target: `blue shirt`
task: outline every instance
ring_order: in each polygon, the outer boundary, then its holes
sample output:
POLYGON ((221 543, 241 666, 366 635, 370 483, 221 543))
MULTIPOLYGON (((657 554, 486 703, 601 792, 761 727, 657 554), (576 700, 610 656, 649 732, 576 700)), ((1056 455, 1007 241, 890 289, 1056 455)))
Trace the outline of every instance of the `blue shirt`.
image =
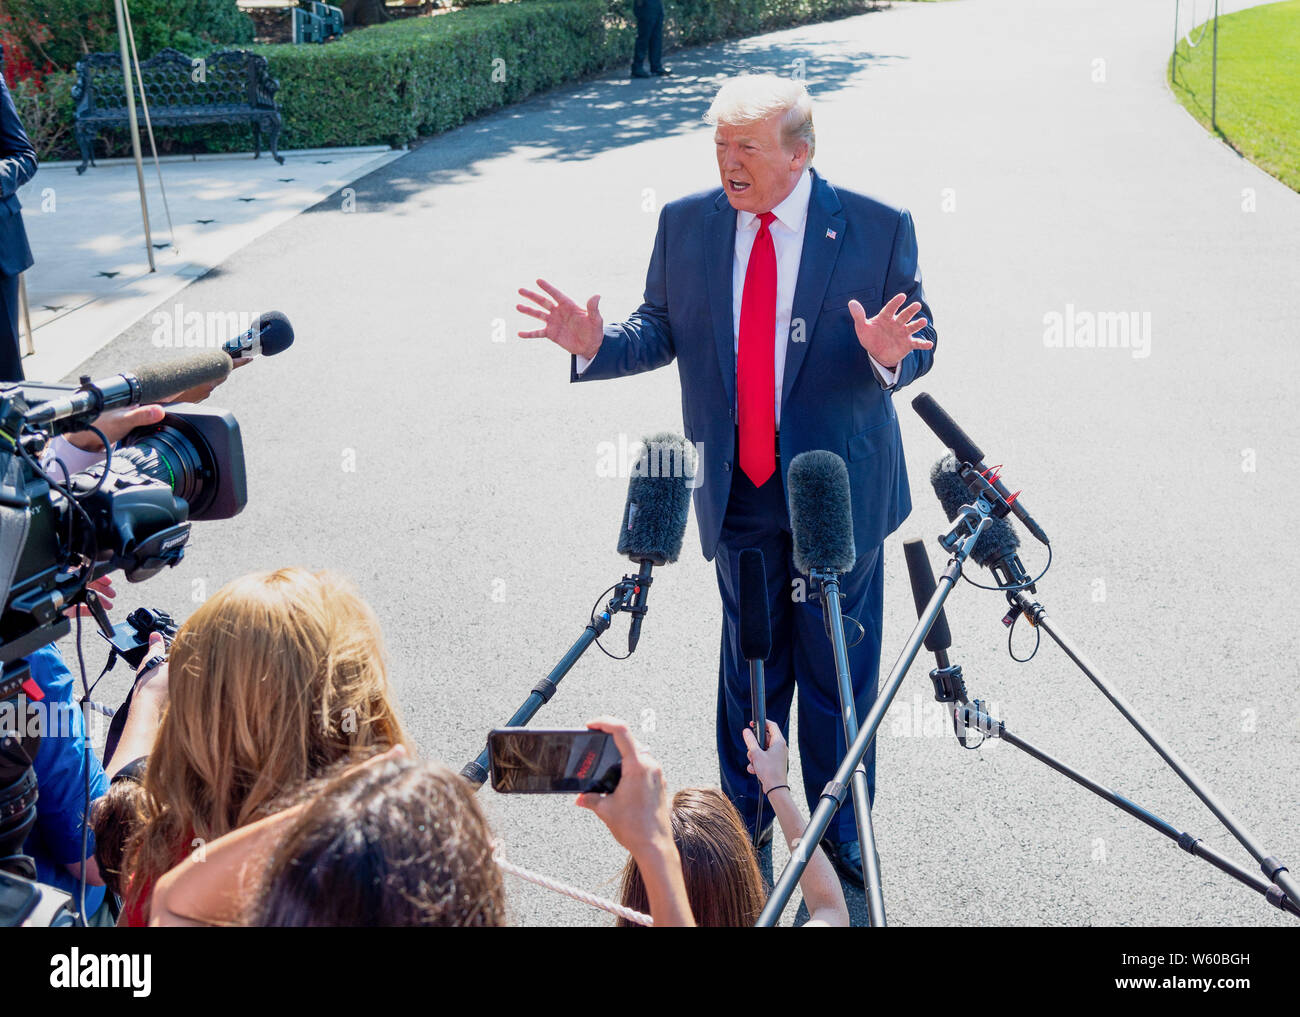
MULTIPOLYGON (((84 721, 76 696, 73 678, 56 646, 47 646, 26 657, 33 679, 46 696, 39 704, 46 725, 33 764, 38 783, 37 819, 23 849, 36 861, 38 880, 72 894, 76 900, 81 883, 64 866, 82 861, 82 819, 88 804, 107 793, 108 781, 102 765, 92 749, 88 754, 84 721), (86 794, 86 770, 89 764, 89 799, 86 794)), ((104 901, 105 887, 86 884, 86 913, 93 914, 104 901)), ((88 831, 87 855, 93 857, 95 842, 93 832, 88 831)))

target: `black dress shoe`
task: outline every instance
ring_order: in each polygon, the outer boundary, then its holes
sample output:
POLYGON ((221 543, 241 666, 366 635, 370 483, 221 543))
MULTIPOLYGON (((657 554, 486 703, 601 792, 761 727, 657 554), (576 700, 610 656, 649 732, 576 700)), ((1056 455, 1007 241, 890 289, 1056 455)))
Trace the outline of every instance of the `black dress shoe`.
POLYGON ((672 72, 670 68, 665 67, 652 71, 652 74, 656 76, 671 76, 672 72))
POLYGON ((861 889, 865 888, 860 844, 855 840, 836 842, 823 839, 822 845, 836 870, 842 878, 861 889))
POLYGON ((642 79, 651 77, 650 73, 642 69, 632 69, 630 77, 634 79, 642 79))

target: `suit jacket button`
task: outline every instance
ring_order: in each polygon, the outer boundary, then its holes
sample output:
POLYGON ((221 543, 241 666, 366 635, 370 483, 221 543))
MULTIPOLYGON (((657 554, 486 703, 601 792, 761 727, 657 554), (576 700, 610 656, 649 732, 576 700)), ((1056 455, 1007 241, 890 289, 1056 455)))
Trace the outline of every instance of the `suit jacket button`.
POLYGON ((731 468, 731 462, 723 462, 723 468, 724 472, 729 472, 731 468))

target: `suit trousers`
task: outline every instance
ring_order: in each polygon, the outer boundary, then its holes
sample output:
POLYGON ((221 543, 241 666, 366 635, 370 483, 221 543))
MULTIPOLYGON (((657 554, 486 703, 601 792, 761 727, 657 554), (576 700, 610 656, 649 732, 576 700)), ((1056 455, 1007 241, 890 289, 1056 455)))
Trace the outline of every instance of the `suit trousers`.
POLYGON ((19 302, 18 297, 19 277, 0 274, 0 382, 14 382, 24 380, 19 334, 19 302))
MULTIPOLYGON (((794 566, 788 513, 779 464, 776 473, 759 489, 738 468, 734 477, 715 563, 723 610, 716 729, 722 788, 750 830, 771 822, 773 814, 748 766, 742 731, 752 720, 749 666, 741 653, 739 617, 739 556, 748 547, 763 551, 773 649, 765 667, 767 715, 789 740, 789 718, 796 688, 799 694, 798 745, 805 793, 811 810, 845 755, 846 749, 833 653, 823 618, 820 590, 794 566)), ((847 650, 857 718, 860 722, 877 697, 884 578, 879 545, 860 555, 852 571, 840 577, 842 613, 862 624, 862 639, 847 650)), ((851 796, 832 820, 826 839, 837 842, 857 839, 851 796)), ((869 788, 874 801, 875 743, 865 757, 869 788)), ((856 636, 856 628, 846 621, 849 642, 856 636)))
POLYGON ((632 66, 633 71, 643 69, 648 55, 650 70, 656 72, 662 70, 662 41, 664 14, 661 0, 635 0, 634 7, 637 29, 632 66))

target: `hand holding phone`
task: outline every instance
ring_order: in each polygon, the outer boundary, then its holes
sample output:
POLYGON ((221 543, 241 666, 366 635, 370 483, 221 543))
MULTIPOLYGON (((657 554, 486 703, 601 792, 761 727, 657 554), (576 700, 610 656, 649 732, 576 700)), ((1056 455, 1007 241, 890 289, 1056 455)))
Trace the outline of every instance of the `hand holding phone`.
POLYGON ((662 768, 635 740, 625 722, 611 718, 601 718, 589 722, 588 728, 609 734, 622 757, 622 776, 613 794, 586 793, 579 795, 576 804, 593 812, 604 822, 618 842, 634 856, 649 849, 665 849, 673 847, 671 820, 662 768))

